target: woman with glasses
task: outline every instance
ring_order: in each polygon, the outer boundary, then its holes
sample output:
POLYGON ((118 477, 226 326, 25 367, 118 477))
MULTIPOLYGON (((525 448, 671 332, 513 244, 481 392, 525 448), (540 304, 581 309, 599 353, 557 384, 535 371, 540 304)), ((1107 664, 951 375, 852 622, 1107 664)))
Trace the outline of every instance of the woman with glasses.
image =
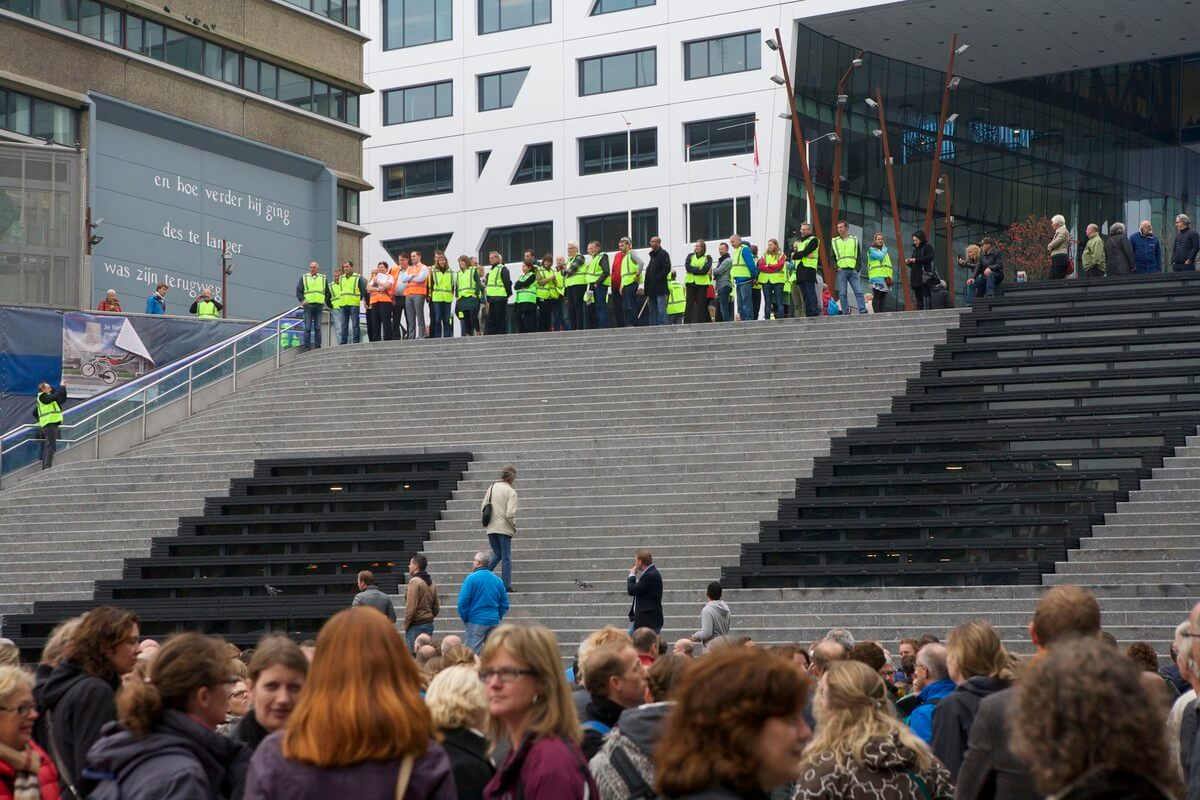
POLYGON ((582 732, 562 666, 557 641, 553 633, 544 627, 504 624, 491 631, 483 650, 479 675, 486 691, 494 738, 507 737, 511 752, 484 791, 484 800, 581 800, 600 797, 580 748, 582 732))
POLYGON ((393 624, 376 609, 360 606, 340 611, 321 628, 307 681, 285 728, 267 737, 254 753, 245 792, 246 800, 273 798, 280 800, 370 800, 458 800, 448 755, 436 741, 431 715, 420 695, 420 678, 415 664, 393 624))
POLYGON ((32 740, 34 725, 38 715, 32 692, 34 681, 30 674, 14 666, 0 667, 0 800, 12 800, 16 798, 55 800, 59 798, 58 774, 49 755, 32 740))
POLYGON ((249 707, 240 721, 226 734, 255 750, 268 735, 282 729, 293 711, 308 674, 308 660, 295 642, 281 634, 272 634, 264 637, 259 641, 248 666, 248 680, 244 687, 248 694, 249 707))
POLYGON ((232 798, 241 791, 251 752, 241 743, 220 735, 215 728, 224 721, 233 682, 225 644, 221 639, 190 632, 173 636, 159 649, 150 668, 149 682, 134 682, 124 687, 118 698, 117 714, 120 728, 105 735, 89 750, 85 778, 101 781, 91 798, 119 797, 128 800, 174 797, 232 798))

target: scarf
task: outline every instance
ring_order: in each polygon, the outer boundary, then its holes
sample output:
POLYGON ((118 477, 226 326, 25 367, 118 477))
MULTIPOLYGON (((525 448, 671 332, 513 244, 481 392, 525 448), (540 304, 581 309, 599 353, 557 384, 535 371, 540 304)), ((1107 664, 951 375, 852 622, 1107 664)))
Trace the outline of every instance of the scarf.
POLYGON ((17 751, 0 743, 0 759, 14 770, 13 800, 41 800, 40 781, 39 783, 40 758, 31 745, 27 745, 23 751, 17 751))

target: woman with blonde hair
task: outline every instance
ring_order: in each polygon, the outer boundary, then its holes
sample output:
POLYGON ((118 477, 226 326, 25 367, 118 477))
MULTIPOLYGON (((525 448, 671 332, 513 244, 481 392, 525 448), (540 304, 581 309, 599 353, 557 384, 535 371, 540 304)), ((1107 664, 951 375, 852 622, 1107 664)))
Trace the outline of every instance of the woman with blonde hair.
POLYGON ((486 725, 488 714, 486 693, 474 666, 459 665, 448 667, 437 674, 430 683, 425 698, 434 724, 442 736, 442 743, 449 756, 459 800, 481 800, 484 789, 497 770, 489 754, 489 743, 482 730, 486 725))
POLYGON ((563 670, 557 641, 553 633, 545 627, 503 624, 490 633, 483 651, 478 675, 485 688, 491 720, 491 729, 495 738, 507 737, 511 751, 484 791, 484 800, 582 800, 599 797, 599 792, 580 748, 582 732, 563 670))
POLYGON ((1008 655, 995 629, 986 621, 976 620, 962 624, 950 632, 946 642, 947 670, 956 687, 953 692, 941 699, 932 714, 932 733, 931 746, 934 753, 948 769, 952 778, 956 778, 967 749, 968 735, 982 700, 986 697, 1009 687, 1012 679, 1008 655))
POLYGON ((435 732, 428 708, 420 697, 420 679, 415 665, 391 622, 374 609, 361 606, 340 611, 323 626, 317 640, 314 658, 299 699, 284 728, 264 739, 252 758, 245 794, 246 800, 270 799, 305 800, 352 797, 356 800, 455 800, 456 796, 448 755, 434 740, 435 732))
POLYGON ((882 796, 898 800, 933 800, 952 797, 954 788, 948 772, 919 737, 897 719, 891 709, 887 687, 878 673, 860 662, 846 661, 833 663, 821 681, 814 708, 817 723, 816 736, 805 751, 795 797, 799 800, 822 798, 842 800, 875 800, 882 796))
POLYGON ((0 670, 0 800, 59 800, 60 795, 58 774, 51 757, 33 741, 34 725, 39 716, 33 695, 34 680, 30 674, 16 666, 2 666, 0 670))

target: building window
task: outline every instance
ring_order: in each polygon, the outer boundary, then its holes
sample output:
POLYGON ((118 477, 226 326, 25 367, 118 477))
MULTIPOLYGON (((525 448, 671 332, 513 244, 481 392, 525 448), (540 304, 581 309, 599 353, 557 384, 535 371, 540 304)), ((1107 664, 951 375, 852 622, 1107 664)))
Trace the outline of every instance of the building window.
POLYGON ((435 83, 388 90, 383 93, 384 125, 391 125, 452 116, 453 110, 451 80, 435 83))
POLYGON ((650 48, 643 50, 588 58, 579 60, 579 95, 584 96, 656 85, 656 49, 650 48))
POLYGON ((11 90, 0 87, 0 128, 42 140, 48 140, 67 146, 72 146, 78 141, 77 130, 78 110, 11 90))
POLYGON ((647 128, 632 131, 628 134, 623 132, 583 138, 579 138, 579 175, 586 175, 657 166, 657 128, 647 128), (632 148, 632 158, 627 159, 627 142, 632 148))
POLYGON ((551 0, 478 0, 479 35, 551 23, 551 0))
POLYGON ((453 193, 453 157, 439 158, 384 166, 384 199, 388 201, 449 193, 453 193))
POLYGON ((685 158, 692 161, 720 157, 754 153, 754 139, 755 119, 753 114, 739 116, 685 123, 685 158))
POLYGON ((513 70, 478 76, 478 108, 480 112, 508 108, 513 106, 529 72, 529 68, 513 70))
POLYGON ((553 152, 552 143, 541 143, 526 146, 521 162, 511 182, 513 184, 519 184, 553 180, 553 152))
POLYGON ((487 230, 478 257, 481 264, 488 264, 488 254, 492 251, 498 252, 505 263, 515 262, 521 259, 526 248, 532 250, 535 255, 554 252, 553 222, 548 221, 493 228, 487 230))
POLYGON ((650 7, 656 5, 656 0, 595 0, 593 7, 590 13, 591 16, 646 7, 650 7))
POLYGON ((384 0, 384 50, 390 50, 452 40, 452 0, 384 0))
POLYGON ((445 252, 452 235, 451 233, 436 234, 381 241, 381 245, 391 257, 391 262, 395 263, 397 256, 402 254, 407 257, 414 250, 421 253, 423 262, 427 264, 433 264, 433 253, 438 250, 445 252))
POLYGON ((338 212, 337 217, 339 221, 357 225, 360 221, 359 210, 359 192, 351 188, 338 186, 338 212))
POLYGON ((711 240, 726 239, 735 233, 745 237, 750 235, 750 197, 690 204, 690 237, 693 241, 700 239, 711 240), (736 206, 737 227, 735 231, 732 223, 736 206))
POLYGON ((284 0, 288 3, 356 29, 359 27, 359 0, 284 0))
POLYGON ((761 69, 760 30, 738 34, 684 43, 685 64, 685 79, 689 80, 761 69))
MULTIPOLYGON (((613 251, 617 249, 620 239, 626 236, 629 222, 628 212, 615 212, 615 213, 579 218, 580 244, 598 240, 603 251, 613 251)), ((648 247, 650 238, 658 233, 658 208, 636 210, 632 212, 633 232, 631 239, 634 247, 648 247)))
POLYGON ((481 175, 490 157, 492 150, 486 150, 477 152, 477 175, 481 175))

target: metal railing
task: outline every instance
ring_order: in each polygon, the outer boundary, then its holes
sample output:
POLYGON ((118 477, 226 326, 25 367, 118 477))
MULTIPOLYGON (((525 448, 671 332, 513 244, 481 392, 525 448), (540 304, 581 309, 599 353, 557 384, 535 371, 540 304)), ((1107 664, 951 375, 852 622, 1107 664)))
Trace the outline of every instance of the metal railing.
MULTIPOLYGON (((300 347, 303 321, 301 308, 295 308, 162 368, 91 398, 64 411, 57 449, 61 452, 89 443, 95 444, 91 457, 100 458, 103 435, 123 426, 133 426, 134 444, 147 440, 149 414, 170 404, 185 403, 178 418, 191 417, 197 391, 228 379, 230 392, 237 390, 238 373, 273 360, 276 368, 281 365, 284 351, 300 347)), ((42 441, 39 428, 33 423, 16 427, 0 437, 0 479, 39 461, 42 441)))

